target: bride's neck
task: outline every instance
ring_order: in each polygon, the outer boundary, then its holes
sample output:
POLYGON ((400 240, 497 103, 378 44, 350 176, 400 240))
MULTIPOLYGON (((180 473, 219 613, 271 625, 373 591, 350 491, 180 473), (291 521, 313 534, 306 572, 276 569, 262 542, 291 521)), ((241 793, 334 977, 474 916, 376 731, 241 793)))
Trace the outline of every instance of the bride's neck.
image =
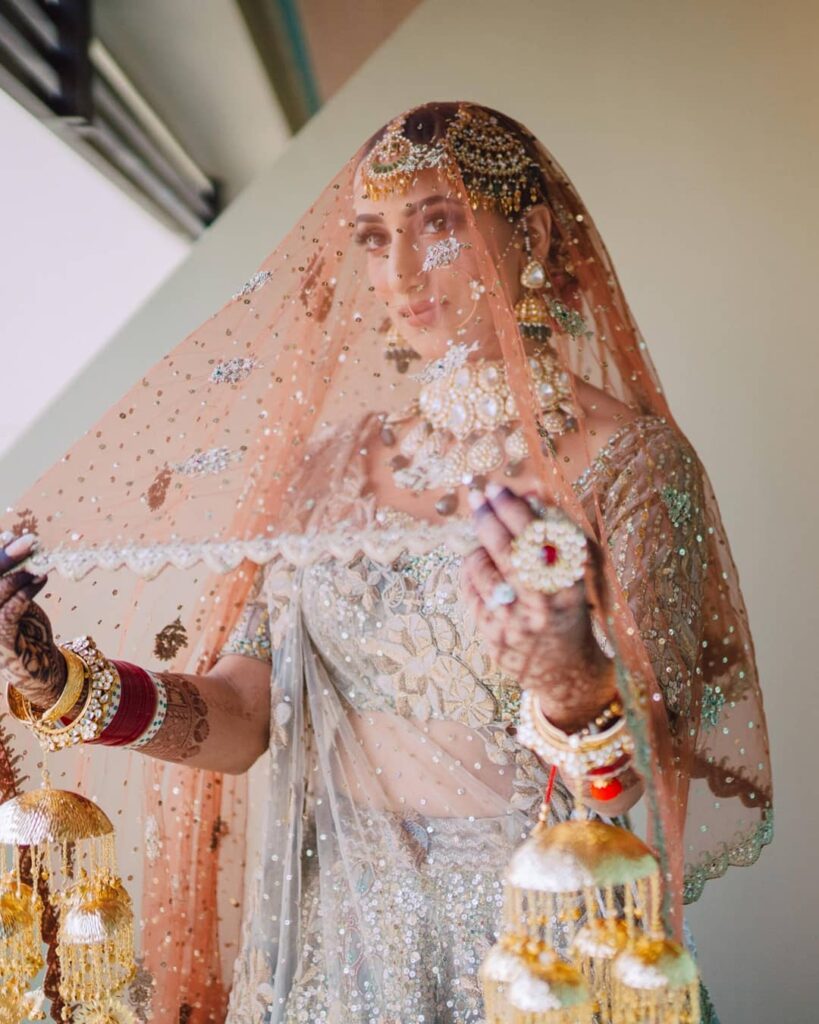
MULTIPOLYGON (((485 360, 496 361, 503 361, 504 357, 498 337, 490 338, 450 339, 444 343, 435 341, 428 344, 418 343, 414 345, 422 360, 425 367, 445 357, 448 352, 460 346, 470 347, 474 345, 474 349, 467 357, 469 361, 485 360)), ((543 344, 535 339, 523 338, 522 342, 526 357, 536 355, 539 347, 543 344)))

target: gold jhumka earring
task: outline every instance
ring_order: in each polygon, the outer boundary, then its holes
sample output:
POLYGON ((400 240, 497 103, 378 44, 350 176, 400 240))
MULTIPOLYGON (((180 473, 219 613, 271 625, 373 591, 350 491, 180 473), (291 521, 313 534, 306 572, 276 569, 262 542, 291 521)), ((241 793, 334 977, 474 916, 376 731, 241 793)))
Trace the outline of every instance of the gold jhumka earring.
POLYGON ((551 309, 543 294, 548 284, 545 267, 532 253, 531 239, 524 219, 523 228, 523 240, 527 261, 520 275, 520 282, 525 292, 515 307, 515 315, 521 335, 537 342, 543 377, 537 381, 536 387, 542 410, 538 418, 541 435, 548 440, 572 430, 576 427, 574 401, 569 373, 562 368, 555 352, 549 342, 553 332, 550 323, 552 319, 551 309))
POLYGON ((515 306, 515 314, 521 333, 526 337, 539 341, 547 341, 552 333, 550 322, 549 308, 543 293, 547 285, 546 270, 542 263, 532 255, 531 240, 528 229, 524 221, 523 239, 527 260, 520 277, 520 281, 525 293, 515 306))

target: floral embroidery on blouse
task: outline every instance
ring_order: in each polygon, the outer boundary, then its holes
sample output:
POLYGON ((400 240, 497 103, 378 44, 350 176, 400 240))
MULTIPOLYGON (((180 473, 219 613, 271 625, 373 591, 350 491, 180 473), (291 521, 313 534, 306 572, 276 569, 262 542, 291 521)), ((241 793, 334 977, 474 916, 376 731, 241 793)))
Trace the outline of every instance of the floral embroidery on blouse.
MULTIPOLYGON (((389 563, 378 561, 360 552, 347 560, 326 556, 305 567, 297 596, 294 591, 295 568, 281 555, 260 570, 260 581, 223 653, 244 653, 269 661, 282 642, 295 603, 304 610, 307 627, 341 694, 355 709, 387 711, 419 719, 448 719, 482 731, 493 761, 515 766, 515 805, 534 806, 542 787, 542 765, 513 739, 520 692, 491 665, 476 629, 460 604, 458 580, 461 557, 443 544, 418 555, 406 550, 389 563)), ((705 568, 701 484, 692 450, 660 416, 642 416, 619 429, 574 486, 582 501, 592 473, 603 497, 604 520, 614 564, 646 646, 673 721, 690 710, 701 632, 701 584, 705 568)), ((349 516, 358 501, 359 526, 368 536, 379 528, 410 531, 419 525, 399 512, 374 508, 368 498, 362 515, 361 479, 352 471, 347 485, 332 494, 334 513, 349 516)), ((721 695, 704 694, 704 722, 715 720, 721 695)))
POLYGON ((720 716, 722 709, 726 702, 726 698, 719 686, 713 687, 708 684, 704 684, 701 705, 701 720, 705 728, 714 728, 718 725, 720 716))
POLYGON ((221 656, 235 654, 255 658, 267 662, 271 661, 271 647, 270 626, 266 602, 259 597, 263 580, 262 573, 259 572, 238 620, 220 654, 221 656))
POLYGON ((683 526, 692 515, 691 498, 689 494, 669 485, 665 485, 660 492, 668 510, 669 518, 675 527, 683 526))

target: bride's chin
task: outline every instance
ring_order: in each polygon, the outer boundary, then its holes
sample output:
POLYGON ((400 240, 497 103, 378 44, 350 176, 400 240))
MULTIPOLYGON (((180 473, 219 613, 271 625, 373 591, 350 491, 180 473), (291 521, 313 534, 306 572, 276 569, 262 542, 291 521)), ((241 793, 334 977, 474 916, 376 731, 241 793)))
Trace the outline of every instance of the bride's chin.
POLYGON ((404 340, 418 353, 425 363, 442 357, 452 345, 451 335, 443 335, 436 331, 414 331, 411 335, 407 332, 404 336, 404 340))
POLYGON ((450 323, 447 317, 439 317, 437 322, 433 325, 413 325, 406 320, 398 327, 404 343, 412 347, 421 357, 425 361, 433 360, 441 357, 458 341, 466 340, 458 334, 459 323, 454 320, 450 323))

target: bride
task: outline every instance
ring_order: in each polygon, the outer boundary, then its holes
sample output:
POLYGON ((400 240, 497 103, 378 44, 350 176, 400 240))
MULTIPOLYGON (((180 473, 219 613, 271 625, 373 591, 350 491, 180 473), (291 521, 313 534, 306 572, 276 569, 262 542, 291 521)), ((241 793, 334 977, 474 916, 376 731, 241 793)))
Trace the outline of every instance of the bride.
MULTIPOLYGON (((769 756, 752 642, 735 569, 707 474, 671 414, 599 233, 563 170, 530 133, 508 117, 471 103, 431 103, 392 120, 365 144, 252 279, 127 395, 18 503, 0 559, 0 663, 43 743, 64 750, 65 774, 121 809, 120 840, 146 852, 140 898, 144 975, 156 1020, 255 1022, 478 1022, 484 1019, 477 968, 499 931, 503 867, 535 821, 550 775, 549 751, 604 733, 612 738, 607 772, 552 780, 549 809, 553 821, 568 819, 579 797, 590 815, 629 824, 628 812, 640 800, 668 881, 668 926, 683 936, 682 907, 732 864, 751 864, 772 834, 769 756), (527 706, 556 746, 531 749, 517 735, 527 706), (143 754, 142 809, 123 814, 136 768, 125 751, 143 754), (252 890, 236 950, 243 870, 252 890), (103 667, 114 671, 113 692, 98 690, 103 667), (245 836, 247 807, 265 826, 245 836), (264 756, 267 773, 244 775, 264 756)), ((4 796, 18 792, 25 763, 13 764, 14 723, 5 736, 4 796)))

